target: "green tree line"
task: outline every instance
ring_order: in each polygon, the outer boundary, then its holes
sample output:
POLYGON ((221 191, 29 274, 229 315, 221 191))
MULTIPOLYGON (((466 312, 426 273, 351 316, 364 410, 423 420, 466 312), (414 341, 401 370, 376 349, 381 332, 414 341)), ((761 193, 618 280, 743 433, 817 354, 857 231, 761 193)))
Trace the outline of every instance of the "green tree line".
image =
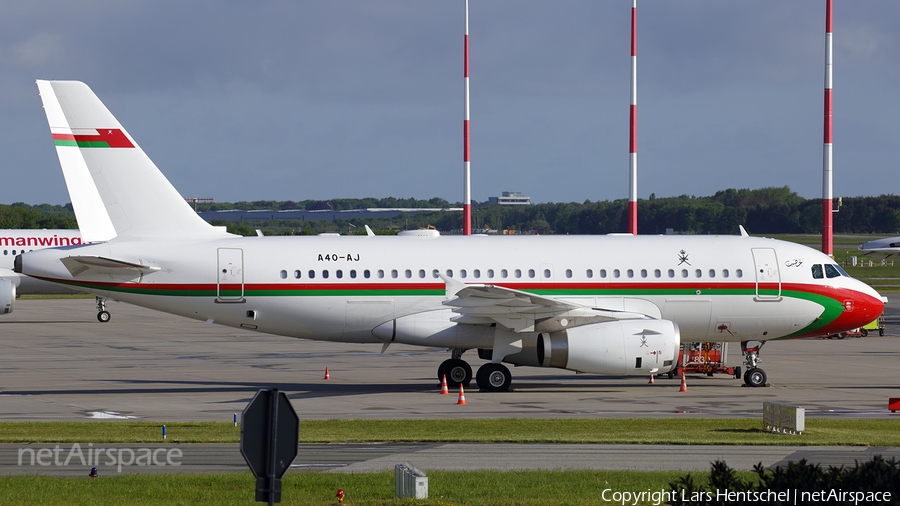
MULTIPOLYGON (((640 234, 664 234, 669 229, 679 233, 710 234, 736 234, 740 224, 752 234, 815 234, 821 232, 822 199, 804 199, 785 186, 756 189, 727 189, 706 197, 687 196, 657 198, 653 195, 638 202, 638 229, 640 234)), ((627 201, 623 200, 575 203, 547 203, 524 206, 504 206, 473 203, 473 229, 514 230, 526 233, 557 234, 607 234, 627 231, 627 201)), ((377 231, 393 231, 431 227, 447 232, 462 230, 462 212, 425 212, 412 215, 402 214, 393 218, 316 221, 290 220, 247 220, 239 222, 216 222, 236 233, 252 236, 258 228, 269 234, 364 233, 364 224, 377 231)), ((875 197, 843 198, 839 211, 833 214, 834 233, 866 233, 900 235, 900 196, 883 195, 875 197)), ((461 207, 461 203, 452 203, 440 198, 422 200, 390 198, 334 199, 326 201, 276 201, 196 203, 198 211, 238 209, 330 209, 339 210, 373 208, 438 208, 461 207)), ((10 206, 0 206, 0 228, 76 228, 71 206, 31 205, 17 203, 10 206)))

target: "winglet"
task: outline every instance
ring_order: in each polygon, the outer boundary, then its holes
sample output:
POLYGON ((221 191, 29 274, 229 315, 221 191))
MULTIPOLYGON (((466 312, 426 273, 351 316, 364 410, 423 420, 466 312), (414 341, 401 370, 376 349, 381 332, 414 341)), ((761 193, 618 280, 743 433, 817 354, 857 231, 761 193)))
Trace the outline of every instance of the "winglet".
POLYGON ((461 282, 448 277, 442 274, 439 274, 440 279, 444 280, 446 287, 446 295, 448 299, 453 297, 460 291, 468 286, 461 282))
POLYGON ((742 237, 749 237, 749 235, 746 231, 742 225, 739 225, 740 233, 742 237))

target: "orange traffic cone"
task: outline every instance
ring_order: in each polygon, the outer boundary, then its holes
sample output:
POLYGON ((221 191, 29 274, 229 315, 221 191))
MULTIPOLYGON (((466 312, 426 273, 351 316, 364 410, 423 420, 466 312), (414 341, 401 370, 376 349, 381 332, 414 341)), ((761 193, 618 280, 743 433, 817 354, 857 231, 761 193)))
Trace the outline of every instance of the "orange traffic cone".
POLYGON ((651 374, 650 376, 650 380, 649 380, 648 384, 655 384, 654 377, 655 376, 651 374))
POLYGON ((443 375, 441 389, 440 394, 444 395, 449 394, 448 386, 446 381, 446 377, 447 376, 443 375))
POLYGON ((324 380, 331 380, 328 367, 326 367, 325 375, 324 380))
POLYGON ((680 387, 679 392, 687 392, 687 390, 685 378, 684 374, 682 374, 681 384, 680 387))
POLYGON ((457 405, 463 405, 467 404, 465 398, 464 390, 462 384, 460 384, 460 388, 458 400, 457 405))

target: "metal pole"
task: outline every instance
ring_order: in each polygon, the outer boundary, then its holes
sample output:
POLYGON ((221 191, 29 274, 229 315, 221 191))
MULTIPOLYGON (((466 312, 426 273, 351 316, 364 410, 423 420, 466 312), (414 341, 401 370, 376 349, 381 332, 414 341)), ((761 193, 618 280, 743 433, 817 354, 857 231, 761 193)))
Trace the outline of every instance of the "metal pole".
POLYGON ((270 459, 268 473, 268 506, 274 506, 275 490, 275 473, 276 459, 277 437, 278 410, 279 392, 277 388, 270 390, 270 402, 271 432, 270 459))
POLYGON ((832 15, 832 0, 826 0, 826 39, 825 74, 824 148, 823 155, 823 205, 822 252, 833 257, 833 176, 832 153, 832 15))
POLYGON ((636 0, 633 0, 631 32, 631 91, 630 114, 630 152, 629 191, 628 214, 628 232, 637 236, 637 163, 636 140, 637 74, 636 39, 636 0))
POLYGON ((463 226, 464 230, 464 235, 471 235, 471 205, 470 172, 469 128, 469 87, 468 34, 469 30, 468 21, 468 0, 465 0, 465 45, 464 68, 464 80, 465 84, 464 93, 464 197, 463 202, 464 222, 463 226))

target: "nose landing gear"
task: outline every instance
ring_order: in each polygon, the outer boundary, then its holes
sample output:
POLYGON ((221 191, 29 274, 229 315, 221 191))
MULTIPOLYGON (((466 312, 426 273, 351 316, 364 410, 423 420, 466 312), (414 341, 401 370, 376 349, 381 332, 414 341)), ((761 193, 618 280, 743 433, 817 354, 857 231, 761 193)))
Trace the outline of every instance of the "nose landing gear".
POLYGON ((765 343, 765 341, 745 341, 741 343, 742 352, 745 356, 745 360, 744 365, 748 368, 743 376, 744 381, 747 386, 754 387, 761 387, 766 386, 767 376, 764 370, 758 367, 758 363, 762 361, 759 356, 759 351, 765 343))

